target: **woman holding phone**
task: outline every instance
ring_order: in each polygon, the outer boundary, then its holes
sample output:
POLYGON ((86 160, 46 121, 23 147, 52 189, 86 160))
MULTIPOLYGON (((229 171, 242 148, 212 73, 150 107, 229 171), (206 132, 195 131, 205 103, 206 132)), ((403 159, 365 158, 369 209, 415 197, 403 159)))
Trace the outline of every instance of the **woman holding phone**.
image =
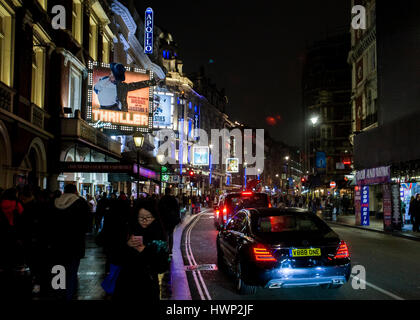
POLYGON ((135 206, 134 211, 128 225, 127 240, 122 249, 122 261, 121 270, 116 283, 113 299, 118 300, 135 300, 139 302, 143 300, 159 300, 160 294, 159 288, 158 273, 165 272, 169 265, 169 255, 168 250, 167 237, 161 223, 157 209, 156 202, 152 200, 141 200, 135 206))

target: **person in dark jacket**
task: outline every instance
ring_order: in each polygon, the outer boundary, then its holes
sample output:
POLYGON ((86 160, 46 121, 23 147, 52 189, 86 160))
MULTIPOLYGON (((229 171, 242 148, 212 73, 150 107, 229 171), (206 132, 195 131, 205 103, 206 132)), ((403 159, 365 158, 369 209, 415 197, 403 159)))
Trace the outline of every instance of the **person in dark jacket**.
POLYGON ((129 218, 130 210, 129 202, 125 200, 111 199, 104 202, 104 212, 103 227, 101 231, 99 244, 103 246, 106 257, 105 272, 108 273, 110 269, 110 264, 119 265, 121 264, 121 246, 119 245, 121 241, 125 241, 127 223, 129 218))
POLYGON ((125 243, 122 243, 121 250, 123 254, 123 258, 119 275, 116 284, 113 299, 118 300, 128 300, 140 303, 147 300, 159 300, 160 293, 159 288, 158 274, 166 271, 169 266, 169 257, 165 231, 160 221, 156 202, 152 200, 144 200, 138 202, 130 218, 128 228, 126 235, 125 243))
POLYGON ((177 199, 171 195, 171 189, 166 187, 165 191, 165 195, 161 199, 158 204, 160 216, 164 227, 166 232, 168 236, 169 252, 172 253, 173 241, 173 232, 176 226, 181 222, 180 213, 180 208, 177 199))
POLYGON ((89 212, 89 208, 86 200, 79 196, 77 190, 76 186, 72 184, 67 184, 64 189, 64 194, 55 200, 54 205, 54 210, 51 218, 52 227, 51 250, 55 264, 64 266, 66 273, 66 282, 65 297, 67 301, 73 299, 77 290, 77 274, 81 260, 85 255, 85 236, 88 226, 89 212))
MULTIPOLYGON (((415 232, 419 232, 420 218, 420 194, 416 194, 416 198, 413 203, 412 215, 413 227, 413 231, 415 232)), ((410 206, 411 208, 411 205, 410 206)))

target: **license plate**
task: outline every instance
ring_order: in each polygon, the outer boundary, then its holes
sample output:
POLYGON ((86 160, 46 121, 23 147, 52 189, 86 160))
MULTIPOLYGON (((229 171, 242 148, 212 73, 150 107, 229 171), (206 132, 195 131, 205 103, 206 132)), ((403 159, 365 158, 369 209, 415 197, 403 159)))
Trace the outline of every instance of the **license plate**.
POLYGON ((307 248, 303 249, 290 249, 289 251, 289 255, 292 257, 302 257, 317 256, 321 256, 321 252, 320 248, 307 248))

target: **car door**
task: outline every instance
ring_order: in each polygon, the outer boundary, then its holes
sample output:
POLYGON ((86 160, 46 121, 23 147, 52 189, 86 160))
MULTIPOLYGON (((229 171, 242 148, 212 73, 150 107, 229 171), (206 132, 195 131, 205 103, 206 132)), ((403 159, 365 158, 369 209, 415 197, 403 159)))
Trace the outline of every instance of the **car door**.
POLYGON ((225 228, 224 234, 225 256, 226 261, 230 266, 234 266, 239 253, 238 250, 244 239, 244 234, 246 219, 246 214, 244 211, 240 211, 232 217, 227 224, 225 228))

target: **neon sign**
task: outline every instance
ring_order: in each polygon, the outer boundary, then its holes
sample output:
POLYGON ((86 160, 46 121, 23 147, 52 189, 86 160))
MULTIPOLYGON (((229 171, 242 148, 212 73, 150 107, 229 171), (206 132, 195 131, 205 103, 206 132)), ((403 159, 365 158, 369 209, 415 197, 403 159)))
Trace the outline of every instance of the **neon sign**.
POLYGON ((145 14, 145 24, 144 45, 144 53, 148 54, 152 54, 153 52, 153 11, 150 7, 146 9, 145 14))

